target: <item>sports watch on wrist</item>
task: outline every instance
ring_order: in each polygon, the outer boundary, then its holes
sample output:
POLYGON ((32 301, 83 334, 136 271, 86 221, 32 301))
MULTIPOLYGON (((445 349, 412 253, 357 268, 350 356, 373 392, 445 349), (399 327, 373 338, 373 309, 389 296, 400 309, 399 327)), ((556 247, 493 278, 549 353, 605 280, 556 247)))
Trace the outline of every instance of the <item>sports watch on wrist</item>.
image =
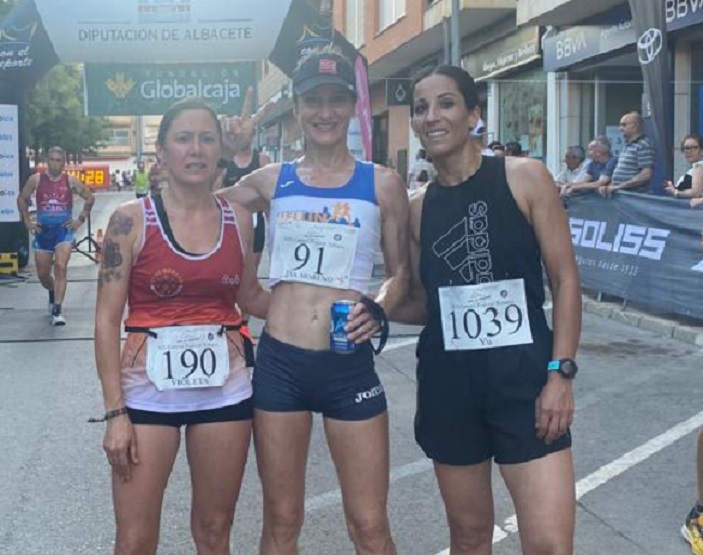
POLYGON ((569 358, 562 358, 564 359, 553 360, 549 362, 547 368, 549 372, 558 372, 563 378, 573 380, 578 372, 578 367, 575 361, 569 358))

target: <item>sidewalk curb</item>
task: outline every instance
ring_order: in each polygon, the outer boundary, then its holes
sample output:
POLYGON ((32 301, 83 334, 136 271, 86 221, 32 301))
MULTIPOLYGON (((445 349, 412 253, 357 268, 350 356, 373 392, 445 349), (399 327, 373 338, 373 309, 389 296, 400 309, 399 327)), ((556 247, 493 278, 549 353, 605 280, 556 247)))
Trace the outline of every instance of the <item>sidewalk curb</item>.
POLYGON ((639 310, 627 307, 623 308, 621 303, 617 302, 604 301, 600 302, 594 299, 583 296, 583 312, 614 320, 626 325, 657 333, 694 346, 703 347, 703 326, 692 326, 684 324, 672 319, 655 316, 639 310))

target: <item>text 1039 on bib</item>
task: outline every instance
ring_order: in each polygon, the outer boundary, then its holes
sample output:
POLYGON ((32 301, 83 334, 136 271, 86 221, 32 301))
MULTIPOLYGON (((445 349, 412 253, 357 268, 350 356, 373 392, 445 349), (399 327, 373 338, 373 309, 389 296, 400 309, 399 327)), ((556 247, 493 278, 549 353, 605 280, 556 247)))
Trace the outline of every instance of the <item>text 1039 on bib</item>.
POLYGON ((445 351, 487 349, 533 343, 523 279, 513 279, 474 285, 439 287, 439 298, 445 351))

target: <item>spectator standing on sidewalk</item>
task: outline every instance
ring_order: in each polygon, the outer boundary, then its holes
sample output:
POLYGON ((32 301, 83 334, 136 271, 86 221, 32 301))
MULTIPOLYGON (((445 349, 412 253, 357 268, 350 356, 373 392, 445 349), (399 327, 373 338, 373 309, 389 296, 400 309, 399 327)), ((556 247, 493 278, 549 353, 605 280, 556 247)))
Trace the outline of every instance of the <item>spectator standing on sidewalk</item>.
POLYGON ((564 160, 566 167, 556 176, 555 181, 560 188, 573 183, 582 181, 585 179, 587 168, 585 161, 586 156, 583 147, 577 145, 568 147, 564 160))
POLYGON ((506 157, 524 157, 524 152, 520 143, 515 141, 505 143, 504 153, 506 157))
POLYGON ((589 154, 593 160, 586 167, 586 173, 583 180, 571 184, 566 186, 561 189, 561 197, 567 197, 578 192, 597 191, 601 186, 605 186, 610 182, 612 174, 617 163, 617 158, 612 155, 610 141, 604 136, 599 136, 589 143, 589 154))
POLYGON ((408 186, 409 190, 413 188, 413 182, 417 180, 418 177, 423 170, 427 171, 428 178, 431 180, 435 173, 433 165, 427 158, 427 153, 425 149, 419 149, 415 160, 411 166, 407 179, 408 186))
POLYGON ((649 139, 644 133, 643 118, 638 112, 630 112, 621 117, 620 124, 620 131, 625 140, 625 144, 618 158, 610 183, 599 187, 600 194, 609 198, 618 190, 628 190, 641 193, 651 193, 649 182, 652 178, 656 159, 656 152, 649 139))
POLYGON ((691 166, 685 174, 681 176, 675 186, 671 180, 664 183, 664 191, 668 194, 676 198, 681 198, 694 199, 703 196, 703 137, 697 134, 689 134, 683 140, 681 144, 681 151, 684 155, 687 161, 691 166))
POLYGON ((145 165, 143 161, 139 161, 137 166, 137 170, 134 176, 134 181, 136 198, 141 198, 147 196, 149 193, 149 175, 145 169, 145 165))

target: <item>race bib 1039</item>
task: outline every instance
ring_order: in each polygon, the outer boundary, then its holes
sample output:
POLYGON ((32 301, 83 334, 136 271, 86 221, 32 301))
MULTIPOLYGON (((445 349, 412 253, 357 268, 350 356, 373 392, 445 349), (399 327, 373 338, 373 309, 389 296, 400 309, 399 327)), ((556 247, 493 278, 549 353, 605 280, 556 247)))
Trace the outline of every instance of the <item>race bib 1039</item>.
POLYGON ((439 288, 439 297, 444 344, 446 351, 487 349, 533 343, 532 338, 523 279, 514 279, 475 285, 453 286, 439 288))

